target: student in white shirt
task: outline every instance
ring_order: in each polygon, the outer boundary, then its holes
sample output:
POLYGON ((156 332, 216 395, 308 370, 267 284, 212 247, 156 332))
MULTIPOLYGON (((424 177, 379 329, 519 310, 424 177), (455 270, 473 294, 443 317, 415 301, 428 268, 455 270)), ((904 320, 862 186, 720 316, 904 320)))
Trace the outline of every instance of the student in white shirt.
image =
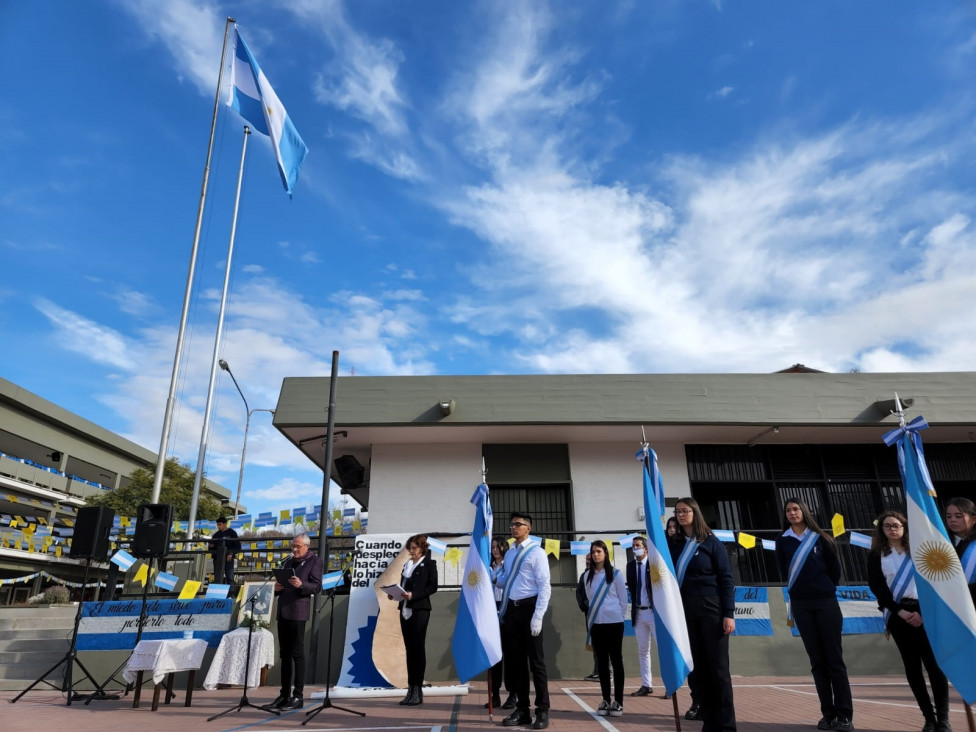
POLYGON ((633 560, 626 565, 626 583, 631 599, 631 618, 637 641, 641 680, 641 686, 630 695, 636 697, 647 696, 653 693, 651 666, 651 640, 654 634, 653 598, 648 560, 646 539, 641 536, 633 538, 633 560))
POLYGON ((601 539, 591 543, 589 568, 585 574, 584 584, 587 600, 587 618, 588 640, 596 652, 603 700, 597 711, 598 715, 620 717, 623 712, 624 671, 622 657, 622 645, 624 629, 624 618, 627 606, 627 592, 623 572, 614 568, 609 560, 607 546, 601 539), (613 701, 610 697, 610 667, 612 663, 613 669, 613 701))

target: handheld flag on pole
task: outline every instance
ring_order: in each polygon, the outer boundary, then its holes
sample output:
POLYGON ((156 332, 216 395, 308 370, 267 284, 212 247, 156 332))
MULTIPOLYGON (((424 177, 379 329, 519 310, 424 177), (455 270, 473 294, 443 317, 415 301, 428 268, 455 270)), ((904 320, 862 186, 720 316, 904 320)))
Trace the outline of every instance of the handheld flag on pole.
POLYGON ((934 501, 935 491, 926 465, 919 431, 928 427, 923 417, 917 417, 906 425, 896 394, 896 404, 901 426, 883 435, 884 443, 897 446, 899 466, 905 491, 912 559, 915 567, 915 581, 925 629, 939 666, 967 704, 976 703, 976 676, 973 672, 973 659, 976 655, 976 614, 960 561, 949 539, 934 501))
POLYGON ((655 452, 645 443, 635 457, 642 463, 645 518, 648 539, 648 561, 650 565, 655 626, 661 675, 668 695, 674 694, 683 684, 688 675, 694 668, 681 596, 663 525, 664 491, 655 452))
POLYGON ((463 577, 461 595, 452 642, 452 652, 459 679, 463 683, 495 665, 502 658, 500 631, 489 568, 492 519, 488 487, 484 483, 479 485, 470 501, 476 506, 474 524, 463 577))
POLYGON ((235 49, 231 69, 231 89, 227 104, 249 123, 255 131, 270 136, 277 160, 280 174, 287 193, 291 195, 301 167, 307 154, 307 147, 288 116, 284 107, 239 32, 235 27, 233 42, 235 49))

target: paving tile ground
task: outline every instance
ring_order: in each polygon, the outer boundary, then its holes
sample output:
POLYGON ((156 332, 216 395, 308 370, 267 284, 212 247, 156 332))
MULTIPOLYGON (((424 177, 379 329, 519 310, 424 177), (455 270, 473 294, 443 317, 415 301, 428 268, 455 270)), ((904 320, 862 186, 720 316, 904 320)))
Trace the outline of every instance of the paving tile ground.
MULTIPOLYGON (((96 701, 87 706, 77 701, 68 707, 60 693, 51 689, 34 689, 14 704, 8 703, 18 692, 0 692, 4 730, 56 730, 66 732, 131 732, 135 730, 159 732, 190 732, 194 730, 268 732, 331 730, 415 730, 437 732, 498 728, 505 712, 498 712, 490 722, 483 704, 487 701, 485 685, 475 683, 464 696, 426 697, 423 706, 400 707, 397 698, 369 699, 336 699, 333 703, 366 713, 365 718, 327 708, 303 727, 307 711, 316 707, 310 701, 306 708, 277 717, 252 709, 238 710, 209 723, 206 718, 238 704, 242 689, 194 690, 192 707, 182 706, 182 691, 176 700, 154 712, 150 711, 151 689, 145 689, 141 709, 132 709, 132 696, 116 701, 96 701)), ((744 732, 810 732, 821 715, 810 677, 734 677, 738 729, 744 732)), ((594 716, 601 697, 598 684, 572 680, 551 681, 551 731, 595 730, 657 732, 675 729, 672 701, 664 699, 659 689, 652 697, 626 698, 624 715, 615 719, 594 716)), ((922 719, 903 677, 852 677, 855 706, 855 727, 862 732, 907 732, 922 729, 922 719)), ((953 691, 952 722, 955 732, 968 730, 963 704, 953 691)), ((275 689, 268 687, 249 691, 250 701, 264 704, 276 695, 275 689)), ((681 731, 699 732, 702 724, 681 719, 681 731)), ((679 710, 682 714, 688 706, 686 690, 679 691, 679 710)), ((637 679, 628 680, 628 692, 640 686, 637 679)))

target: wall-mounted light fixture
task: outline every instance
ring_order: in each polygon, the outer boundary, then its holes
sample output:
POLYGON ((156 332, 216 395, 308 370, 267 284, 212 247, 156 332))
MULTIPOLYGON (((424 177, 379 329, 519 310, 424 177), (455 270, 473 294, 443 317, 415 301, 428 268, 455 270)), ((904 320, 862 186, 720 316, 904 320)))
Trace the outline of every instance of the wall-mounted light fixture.
POLYGON ((443 400, 439 402, 439 407, 443 416, 447 416, 451 415, 454 411, 456 404, 455 400, 451 399, 447 400, 443 400))
POLYGON ((751 447, 758 443, 762 438, 770 434, 778 434, 780 430, 780 426, 773 426, 762 431, 751 438, 746 442, 747 446, 751 447))

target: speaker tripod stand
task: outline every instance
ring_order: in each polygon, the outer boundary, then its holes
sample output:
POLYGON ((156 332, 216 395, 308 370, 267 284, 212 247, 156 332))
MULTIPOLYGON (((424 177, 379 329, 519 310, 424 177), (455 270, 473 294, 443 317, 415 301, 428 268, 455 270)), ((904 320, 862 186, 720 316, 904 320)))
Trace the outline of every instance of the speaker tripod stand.
MULTIPOLYGON (((66 705, 70 706, 75 699, 85 698, 87 703, 95 699, 106 700, 118 699, 118 695, 110 695, 105 693, 77 655, 77 637, 84 604, 83 597, 79 603, 74 622, 70 645, 63 658, 39 677, 9 702, 15 703, 28 692, 40 683, 44 683, 65 693, 67 698, 66 705), (75 663, 95 688, 94 692, 89 695, 76 694, 73 688, 76 683, 80 683, 83 679, 73 682, 73 668, 75 663), (60 688, 46 678, 64 665, 63 681, 60 688)), ((91 561, 90 555, 86 559, 84 579, 82 586, 82 597, 88 583, 91 561)))
POLYGON ((336 709, 347 713, 365 717, 365 713, 332 704, 330 694, 331 670, 334 618, 334 599, 336 591, 340 585, 335 585, 330 589, 326 600, 330 603, 328 652, 326 668, 326 683, 325 696, 319 706, 306 712, 306 719, 302 722, 302 726, 305 726, 321 712, 326 709, 336 709))
POLYGON ((247 695, 252 649, 252 642, 255 613, 255 605, 258 595, 267 584, 257 586, 245 603, 250 605, 250 622, 248 628, 247 646, 243 690, 241 698, 238 704, 208 718, 208 722, 217 719, 235 711, 239 711, 245 707, 257 709, 279 716, 282 712, 267 706, 259 706, 250 702, 247 695))

